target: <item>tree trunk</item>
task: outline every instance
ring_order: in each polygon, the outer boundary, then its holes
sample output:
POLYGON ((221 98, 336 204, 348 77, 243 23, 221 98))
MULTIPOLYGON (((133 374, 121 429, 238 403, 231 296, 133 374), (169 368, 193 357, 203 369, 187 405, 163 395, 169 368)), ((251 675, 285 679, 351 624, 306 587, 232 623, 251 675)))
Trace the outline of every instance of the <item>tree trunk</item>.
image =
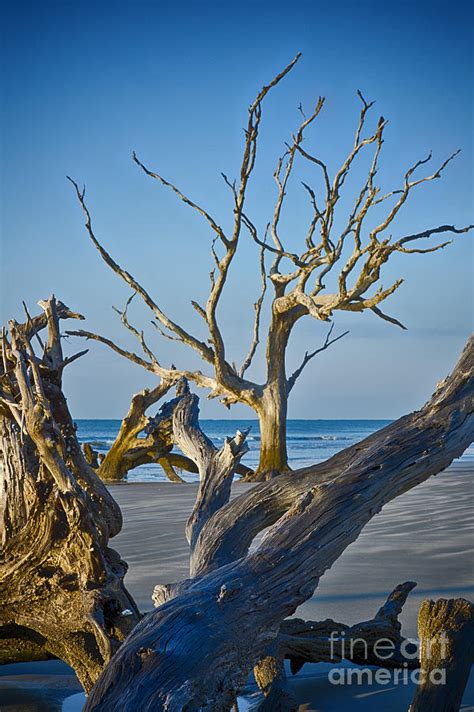
POLYGON ((265 388, 258 414, 260 427, 260 458, 258 467, 254 476, 249 478, 259 481, 269 479, 276 474, 289 470, 286 439, 287 433, 287 404, 286 385, 280 381, 276 381, 265 388))
POLYGON ((287 453, 286 436, 287 407, 288 397, 288 385, 285 360, 289 334, 297 318, 288 318, 284 320, 273 317, 268 336, 267 347, 267 381, 257 405, 256 410, 259 418, 260 430, 260 458, 258 467, 253 477, 248 479, 260 481, 271 478, 277 474, 289 470, 287 453))

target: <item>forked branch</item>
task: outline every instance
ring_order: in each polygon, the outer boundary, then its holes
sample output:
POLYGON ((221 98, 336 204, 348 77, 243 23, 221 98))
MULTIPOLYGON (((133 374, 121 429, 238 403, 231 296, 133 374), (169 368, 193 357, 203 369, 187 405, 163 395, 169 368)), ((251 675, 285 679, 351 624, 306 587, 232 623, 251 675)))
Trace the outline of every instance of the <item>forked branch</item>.
POLYGON ((335 324, 332 324, 329 330, 323 345, 314 351, 305 353, 303 360, 299 367, 295 370, 288 380, 287 387, 288 394, 294 386, 296 381, 303 371, 308 362, 318 354, 322 352, 341 339, 350 332, 346 331, 336 337, 331 339, 332 332, 335 324))

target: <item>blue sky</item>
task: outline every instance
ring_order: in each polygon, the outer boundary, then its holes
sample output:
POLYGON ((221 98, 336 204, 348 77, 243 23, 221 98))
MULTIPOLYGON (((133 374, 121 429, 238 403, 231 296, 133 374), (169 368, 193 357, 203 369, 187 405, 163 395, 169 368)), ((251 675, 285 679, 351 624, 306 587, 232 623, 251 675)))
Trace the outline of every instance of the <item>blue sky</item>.
MULTIPOLYGON (((208 284, 210 235, 206 223, 139 171, 130 159, 132 149, 227 225, 231 217, 230 197, 219 174, 237 175, 247 106, 260 88, 300 50, 304 55, 295 69, 269 98, 264 107, 258 167, 252 180, 248 207, 258 224, 265 225, 276 193, 271 174, 284 143, 298 123, 298 103, 309 109, 319 94, 326 96, 326 106, 306 141, 335 170, 352 143, 359 107, 355 89, 376 100, 372 122, 381 114, 389 120, 379 181, 383 189, 397 187, 406 168, 432 148, 437 163, 458 147, 463 151, 440 180, 420 188, 394 226, 394 236, 445 223, 468 224, 473 216, 472 153, 472 2, 314 2, 194 2, 10 3, 3 6, 1 282, 1 321, 20 316, 23 298, 32 310, 37 300, 52 292, 87 317, 86 327, 132 345, 110 306, 123 304, 129 292, 101 261, 85 235, 82 217, 65 174, 85 183, 97 234, 113 255, 139 279, 173 318, 198 331, 200 325, 189 299, 205 297, 208 284)), ((347 337, 312 362, 292 394, 290 416, 306 418, 394 417, 420 405, 453 364, 472 326, 472 237, 462 235, 446 250, 427 256, 397 256, 383 273, 384 286, 400 276, 407 281, 385 306, 408 326, 406 333, 370 315, 337 314, 336 330, 351 329, 347 337)), ((149 375, 94 344, 87 356, 69 368, 65 386, 74 417, 121 417, 133 392, 153 382, 149 375)), ((248 347, 259 277, 255 251, 246 239, 219 315, 231 356, 238 360, 248 347)), ((289 250, 301 246, 306 204, 297 177, 290 187, 283 226, 289 250)), ((305 350, 321 343, 328 327, 307 318, 296 330, 288 357, 289 369, 297 364, 305 350)), ((198 364, 195 356, 151 335, 162 361, 190 367, 198 364)), ((242 406, 228 411, 202 399, 204 417, 238 417, 252 414, 242 406)), ((138 323, 147 324, 150 316, 137 305, 133 314, 138 323)), ((347 187, 349 196, 363 175, 363 164, 347 187)), ((307 167, 297 176, 310 179, 307 167)), ((254 375, 258 378, 262 368, 257 361, 254 375)))

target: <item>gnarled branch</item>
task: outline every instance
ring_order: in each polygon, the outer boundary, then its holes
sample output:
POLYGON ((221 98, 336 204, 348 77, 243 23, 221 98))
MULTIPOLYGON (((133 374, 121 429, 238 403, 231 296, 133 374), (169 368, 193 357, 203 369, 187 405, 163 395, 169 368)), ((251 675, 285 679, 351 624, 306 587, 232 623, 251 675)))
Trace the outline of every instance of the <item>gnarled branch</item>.
POLYGON ((61 386, 62 372, 69 359, 63 358, 59 319, 79 317, 51 297, 40 302, 44 316, 29 318, 25 324, 9 323, 9 339, 4 329, 2 336, 2 365, 0 369, 0 389, 5 394, 0 403, 0 488, 2 492, 2 506, 0 510, 0 535, 2 550, 0 581, 2 600, 0 615, 1 661, 23 660, 27 654, 36 657, 58 656, 73 667, 86 690, 90 689, 102 669, 139 618, 138 609, 122 583, 127 566, 107 543, 121 529, 121 512, 111 495, 84 459, 61 386), (41 340, 42 356, 35 355, 30 339, 45 327, 48 331, 46 344, 41 340))
POLYGON ((200 428, 198 418, 198 398, 186 390, 173 415, 173 432, 175 442, 185 455, 195 462, 199 471, 200 481, 199 489, 193 509, 186 526, 186 536, 191 548, 190 569, 193 576, 193 552, 195 543, 203 527, 213 514, 229 501, 233 476, 240 459, 248 450, 245 440, 248 431, 243 433, 238 431, 234 438, 226 438, 223 447, 218 450, 200 428))

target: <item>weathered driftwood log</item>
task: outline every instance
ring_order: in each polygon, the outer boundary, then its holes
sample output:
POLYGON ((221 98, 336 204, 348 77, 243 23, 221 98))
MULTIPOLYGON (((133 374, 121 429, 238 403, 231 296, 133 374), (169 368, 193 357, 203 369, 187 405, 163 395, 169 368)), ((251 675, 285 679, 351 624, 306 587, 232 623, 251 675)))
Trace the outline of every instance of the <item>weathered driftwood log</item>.
POLYGON ((418 668, 418 659, 411 660, 404 653, 414 653, 414 647, 401 634, 401 625, 398 618, 409 593, 415 586, 415 582, 405 582, 394 589, 373 619, 350 626, 329 619, 321 622, 305 621, 295 618, 290 618, 282 622, 277 639, 284 657, 290 660, 292 673, 297 673, 306 662, 332 662, 344 659, 364 665, 378 665, 382 664, 386 667, 397 667, 405 663, 418 668))
POLYGON ((418 620, 418 630, 420 641, 421 674, 420 682, 409 712, 458 712, 471 667, 474 662, 474 604, 464 599, 459 599, 440 599, 436 601, 428 600, 424 601, 420 609, 418 620))
POLYGON ((252 667, 262 659, 278 634, 282 621, 313 593, 321 577, 384 504, 442 470, 469 445, 473 438, 473 344, 470 340, 453 372, 421 410, 400 419, 351 450, 349 460, 343 455, 321 468, 310 468, 256 487, 220 509, 203 526, 198 538, 202 552, 195 562, 196 577, 175 590, 176 596, 145 617, 136 627, 105 669, 92 691, 85 709, 99 711, 118 707, 125 712, 139 710, 228 710, 252 667), (247 548, 256 533, 273 522, 262 542, 252 554, 247 548), (223 549, 216 537, 223 519, 230 534, 223 549))
MULTIPOLYGON (((146 389, 134 395, 127 415, 123 420, 118 434, 110 449, 98 467, 97 474, 105 481, 115 481, 124 479, 128 472, 140 465, 158 461, 166 457, 173 447, 172 426, 172 419, 173 407, 179 398, 171 401, 163 406, 155 417, 147 417, 145 412, 154 404, 167 393, 178 378, 163 380, 153 389, 146 389), (146 437, 139 437, 143 432, 146 437)), ((175 473, 174 481, 183 481, 175 473)))
POLYGON ((278 710, 286 712, 299 709, 288 686, 283 664, 285 658, 289 660, 291 672, 295 674, 307 663, 329 662, 334 663, 345 659, 361 665, 376 665, 384 667, 418 667, 417 647, 401 635, 401 625, 398 619, 410 591, 416 586, 415 582, 405 582, 394 589, 373 619, 350 626, 330 619, 322 621, 306 621, 296 618, 289 618, 282 622, 279 633, 264 656, 254 668, 255 679, 265 698, 257 705, 258 712, 278 710))
MULTIPOLYGON (((119 481, 124 479, 129 471, 143 464, 158 463, 170 481, 181 483, 185 482, 176 471, 175 466, 199 474, 199 467, 191 458, 179 453, 171 452, 173 447, 178 444, 173 431, 173 413, 182 396, 178 385, 176 398, 162 405, 155 417, 146 416, 146 411, 168 392, 170 388, 178 382, 187 383, 186 379, 182 379, 171 371, 170 376, 165 378, 152 390, 146 389, 134 395, 127 415, 123 420, 118 434, 110 449, 105 456, 93 449, 90 443, 84 443, 83 450, 87 461, 96 471, 100 478, 106 481, 119 481)), ((238 463, 236 472, 247 477, 253 472, 249 468, 238 463)))
POLYGON ((122 583, 127 566, 115 551, 108 547, 109 538, 118 533, 121 527, 120 509, 98 477, 85 461, 61 387, 62 370, 78 356, 63 358, 59 328, 59 318, 81 318, 52 297, 40 303, 44 313, 39 317, 29 318, 25 324, 9 323, 9 334, 2 332, 2 358, 0 368, 0 478, 1 482, 0 531, 1 556, 0 577, 2 600, 0 615, 0 662, 55 655, 73 666, 86 691, 90 688, 118 646, 139 619, 138 609, 122 583), (39 339, 42 355, 36 357, 31 344, 34 335, 39 339), (47 343, 43 344, 39 332, 47 326, 47 343))

